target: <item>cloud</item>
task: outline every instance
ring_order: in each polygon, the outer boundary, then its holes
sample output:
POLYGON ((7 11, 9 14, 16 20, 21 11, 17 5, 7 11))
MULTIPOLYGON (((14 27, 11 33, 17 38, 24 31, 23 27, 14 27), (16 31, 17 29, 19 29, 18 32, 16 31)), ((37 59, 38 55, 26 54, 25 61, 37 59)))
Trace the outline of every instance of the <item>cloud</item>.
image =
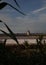
MULTIPOLYGON (((38 14, 37 13, 32 15, 30 12, 30 15, 22 17, 21 16, 13 17, 12 15, 12 17, 7 14, 2 14, 1 12, 0 17, 0 19, 7 23, 7 24, 10 28, 12 31, 16 33, 17 32, 27 32, 25 31, 30 30, 31 34, 33 32, 41 32, 46 33, 46 13, 42 13, 38 14)), ((4 27, 2 27, 3 30, 7 31, 8 30, 4 27)), ((0 26, 1 27, 1 23, 0 26)))
POLYGON ((44 13, 40 13, 42 14, 35 14, 33 18, 33 15, 32 17, 28 16, 24 17, 17 17, 17 20, 15 20, 21 24, 18 24, 18 28, 20 25, 21 28, 19 29, 23 29, 25 31, 30 30, 32 32, 41 32, 45 33, 46 31, 46 14, 44 13), (38 17, 35 17, 36 16, 38 17))
POLYGON ((46 8, 46 7, 45 7, 32 11, 33 14, 38 13, 41 11, 45 10, 46 8))

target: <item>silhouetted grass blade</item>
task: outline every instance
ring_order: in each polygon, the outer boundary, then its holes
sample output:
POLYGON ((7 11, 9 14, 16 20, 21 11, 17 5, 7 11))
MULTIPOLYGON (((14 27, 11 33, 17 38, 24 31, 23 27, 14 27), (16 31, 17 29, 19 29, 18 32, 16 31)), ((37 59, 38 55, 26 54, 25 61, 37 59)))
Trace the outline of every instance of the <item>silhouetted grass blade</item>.
POLYGON ((0 9, 4 8, 7 4, 6 2, 2 2, 1 4, 0 2, 0 9))
POLYGON ((3 43, 4 43, 4 47, 6 44, 7 39, 5 39, 3 43))
POLYGON ((2 22, 1 19, 0 22, 2 22))
POLYGON ((0 29, 0 31, 4 33, 6 35, 10 37, 11 37, 10 34, 9 34, 6 32, 0 29))
POLYGON ((43 35, 41 35, 40 37, 39 35, 39 40, 42 41, 43 37, 43 35))
POLYGON ((12 6, 11 4, 7 3, 8 5, 17 11, 23 15, 27 15, 18 9, 12 6))
MULTIPOLYGON (((4 24, 10 33, 10 37, 16 41, 18 45, 19 43, 15 35, 7 25, 7 24, 2 21, 0 20, 3 24, 4 23, 4 24)), ((5 32, 5 34, 9 36, 9 34, 5 32)), ((3 30, 2 32, 4 32, 3 30)))
POLYGON ((10 33, 12 38, 18 43, 17 38, 16 39, 15 35, 11 30, 6 24, 6 23, 3 22, 6 27, 10 33))
POLYGON ((18 9, 11 5, 11 4, 5 2, 1 2, 3 3, 0 3, 0 11, 2 9, 7 5, 8 5, 17 11, 23 15, 27 15, 25 14, 18 9))
POLYGON ((15 35, 8 34, 8 33, 0 29, 0 31, 4 33, 4 34, 8 36, 17 42, 18 46, 19 44, 16 37, 15 36, 15 35))
POLYGON ((18 4, 17 0, 14 0, 14 1, 19 8, 20 8, 19 4, 18 4))

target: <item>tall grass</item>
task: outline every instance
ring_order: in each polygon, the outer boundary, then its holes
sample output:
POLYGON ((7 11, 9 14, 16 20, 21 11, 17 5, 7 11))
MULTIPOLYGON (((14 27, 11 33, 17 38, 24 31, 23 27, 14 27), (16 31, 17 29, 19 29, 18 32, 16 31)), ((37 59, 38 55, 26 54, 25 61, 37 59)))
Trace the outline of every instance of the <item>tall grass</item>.
MULTIPOLYGON (((36 50, 36 52, 33 51, 31 55, 31 51, 30 49, 30 53, 29 55, 29 51, 27 51, 28 56, 26 55, 24 55, 20 53, 20 54, 21 55, 17 55, 15 51, 14 53, 8 51, 7 48, 4 47, 5 44, 6 44, 7 39, 5 39, 3 43, 4 43, 4 45, 1 43, 0 46, 0 65, 6 65, 4 64, 9 65, 46 65, 46 50, 45 53, 44 54, 40 52, 38 54, 36 50)), ((4 32, 2 33, 10 37, 17 42, 18 46, 19 44, 19 43, 13 31, 9 28, 7 24, 1 20, 0 21, 0 22, 4 24, 9 32, 9 33, 6 32, 1 29, 0 30, 2 32, 4 32)), ((1 10, 7 5, 8 5, 23 15, 26 15, 18 9, 13 6, 10 4, 6 2, 2 2, 1 4, 0 2, 0 10, 1 10)), ((40 47, 39 48, 39 44, 41 46, 42 44, 42 42, 43 36, 40 36, 37 40, 36 38, 37 44, 37 46, 41 52, 42 50, 43 47, 40 47)), ((27 49, 29 45, 28 44, 27 40, 24 44, 25 46, 24 51, 26 49, 27 50, 29 49, 27 49)), ((18 7, 20 7, 17 1, 15 0, 14 1, 18 7)), ((46 49, 46 47, 44 48, 46 49)), ((20 52, 20 50, 18 51, 20 52)), ((1 1, 2 0, 0 0, 0 1, 1 1)), ((44 43, 45 45, 45 42, 44 43)), ((44 52, 44 51, 43 50, 43 52, 44 52)), ((26 52, 24 52, 24 53, 25 53, 26 52)))
MULTIPOLYGON (((0 5, 0 10, 1 10, 6 6, 8 5, 20 13, 20 14, 25 15, 27 15, 18 9, 19 7, 20 9, 20 7, 17 1, 15 0, 14 1, 16 4, 18 8, 17 8, 13 6, 11 6, 13 5, 6 2, 1 2, 0 5)), ((9 32, 9 34, 6 32, 0 29, 0 31, 4 33, 6 35, 10 37, 16 41, 19 46, 19 43, 15 35, 11 29, 9 28, 7 24, 0 20, 0 22, 4 24, 8 30, 9 32)))
MULTIPOLYGON (((0 10, 1 10, 6 6, 8 5, 17 11, 23 15, 27 15, 21 11, 17 8, 6 2, 2 2, 1 4, 0 2, 0 10)), ((16 1, 17 0, 13 0, 15 1, 17 6, 20 7, 16 1)))
POLYGON ((5 22, 4 22, 0 20, 0 22, 4 24, 8 30, 10 32, 8 33, 0 29, 0 31, 4 33, 6 35, 10 37, 17 42, 18 46, 19 44, 19 43, 15 35, 5 22))

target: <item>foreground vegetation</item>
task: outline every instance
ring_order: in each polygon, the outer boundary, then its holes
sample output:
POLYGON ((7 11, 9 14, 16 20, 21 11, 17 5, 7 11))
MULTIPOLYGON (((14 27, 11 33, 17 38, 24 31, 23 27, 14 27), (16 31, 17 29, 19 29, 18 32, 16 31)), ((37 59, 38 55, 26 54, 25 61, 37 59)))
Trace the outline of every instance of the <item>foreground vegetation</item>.
MULTIPOLYGON (((9 65, 46 65, 46 44, 42 45, 43 46, 39 45, 37 47, 37 44, 31 45, 30 45, 26 42, 22 45, 15 45, 11 47, 12 46, 5 46, 5 43, 3 44, 4 43, 0 43, 0 65, 6 65, 4 64, 9 65)), ((5 39, 5 41, 6 41, 6 40, 5 39)))
MULTIPOLYGON (((30 45, 26 42, 25 41, 24 45, 20 45, 16 37, 9 27, 8 27, 6 23, 4 23, 1 19, 0 22, 4 24, 9 32, 11 34, 9 34, 1 29, 0 30, 2 32, 6 35, 10 37, 14 40, 16 41, 17 45, 15 45, 15 49, 9 48, 9 46, 7 47, 5 46, 6 42, 6 38, 2 44, 0 41, 0 65, 6 65, 4 64, 9 65, 46 65, 46 45, 44 40, 44 46, 42 43, 43 36, 40 36, 37 40, 36 38, 37 44, 38 45, 30 45)), ((0 5, 0 10, 1 10, 7 5, 8 5, 23 15, 26 15, 17 8, 6 2, 1 2, 0 5)), ((17 6, 20 7, 16 0, 14 0, 17 6)), ((3 0, 0 0, 1 1, 3 0)))

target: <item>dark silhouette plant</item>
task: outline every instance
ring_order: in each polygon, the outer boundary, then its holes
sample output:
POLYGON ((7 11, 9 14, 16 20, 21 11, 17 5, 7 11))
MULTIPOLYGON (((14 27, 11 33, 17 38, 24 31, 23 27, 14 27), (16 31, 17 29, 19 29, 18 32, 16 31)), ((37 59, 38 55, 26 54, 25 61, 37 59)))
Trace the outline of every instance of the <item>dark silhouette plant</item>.
POLYGON ((40 35, 39 38, 36 39, 36 41, 38 45, 42 45, 43 35, 40 35))
MULTIPOLYGON (((18 4, 17 0, 14 0, 14 1, 19 8, 20 8, 19 4, 18 4)), ((1 1, 3 0, 0 0, 1 1)))
POLYGON ((4 39, 3 43, 5 47, 7 40, 8 39, 4 39))
POLYGON ((6 23, 0 20, 0 22, 4 24, 8 30, 10 32, 8 33, 0 29, 0 31, 4 33, 6 35, 10 37, 17 42, 18 46, 19 44, 19 43, 15 35, 11 30, 6 23))
MULTIPOLYGON (((17 11, 23 15, 27 15, 21 11, 17 8, 6 2, 1 2, 0 5, 0 10, 1 10, 6 6, 8 5, 17 11)), ((20 7, 16 1, 17 0, 13 0, 15 1, 17 6, 20 7)))
POLYGON ((20 6, 17 1, 18 0, 14 0, 14 1, 19 8, 20 8, 20 6))
MULTIPOLYGON (((15 35, 12 31, 8 26, 7 24, 0 20, 0 22, 4 24, 8 30, 9 32, 9 34, 6 32, 0 29, 0 31, 4 33, 6 35, 10 37, 16 41, 19 46, 19 43, 15 35)), ((1 2, 0 5, 0 10, 1 10, 6 6, 8 5, 17 11, 23 15, 27 15, 25 14, 17 8, 13 6, 11 6, 13 5, 6 2, 1 2)), ((17 1, 15 0, 14 1, 19 8, 20 8, 20 7, 17 1)), ((0 1, 1 1, 2 0, 0 0, 0 1)))
POLYGON ((40 35, 39 38, 36 39, 37 44, 36 49, 40 49, 38 50, 42 52, 43 44, 42 45, 43 35, 40 35))
MULTIPOLYGON (((18 55, 16 53, 12 53, 5 49, 4 48, 4 44, 3 46, 1 42, 0 47, 0 65, 6 65, 4 64, 9 65, 16 65, 14 64, 19 65, 46 65, 46 54, 43 54, 39 52, 40 53, 37 53, 33 51, 33 53, 29 56, 28 52, 30 51, 27 51, 28 56, 22 54, 18 55), (21 61, 21 62, 20 63, 20 61, 21 61)), ((8 30, 9 32, 9 34, 6 32, 0 29, 0 31, 1 31, 6 35, 7 35, 13 39, 18 43, 17 39, 15 35, 7 25, 7 24, 0 20, 0 22, 4 24, 8 30)), ((42 43, 43 36, 41 36, 37 39, 36 40, 38 45, 41 45, 42 43)), ((6 5, 6 4, 0 7, 2 8, 0 10, 4 8, 6 5)), ((27 41, 25 45, 28 47, 28 44, 27 41)), ((6 43, 6 39, 5 38, 4 43, 6 43)), ((17 1, 15 0, 14 0, 15 2, 17 1)), ((0 1, 1 1, 2 0, 0 0, 0 1)), ((2 5, 2 4, 1 3, 1 5, 2 5)), ((20 50, 19 51, 20 53, 20 50)))
POLYGON ((28 49, 29 47, 28 41, 25 41, 24 43, 25 49, 28 49))

